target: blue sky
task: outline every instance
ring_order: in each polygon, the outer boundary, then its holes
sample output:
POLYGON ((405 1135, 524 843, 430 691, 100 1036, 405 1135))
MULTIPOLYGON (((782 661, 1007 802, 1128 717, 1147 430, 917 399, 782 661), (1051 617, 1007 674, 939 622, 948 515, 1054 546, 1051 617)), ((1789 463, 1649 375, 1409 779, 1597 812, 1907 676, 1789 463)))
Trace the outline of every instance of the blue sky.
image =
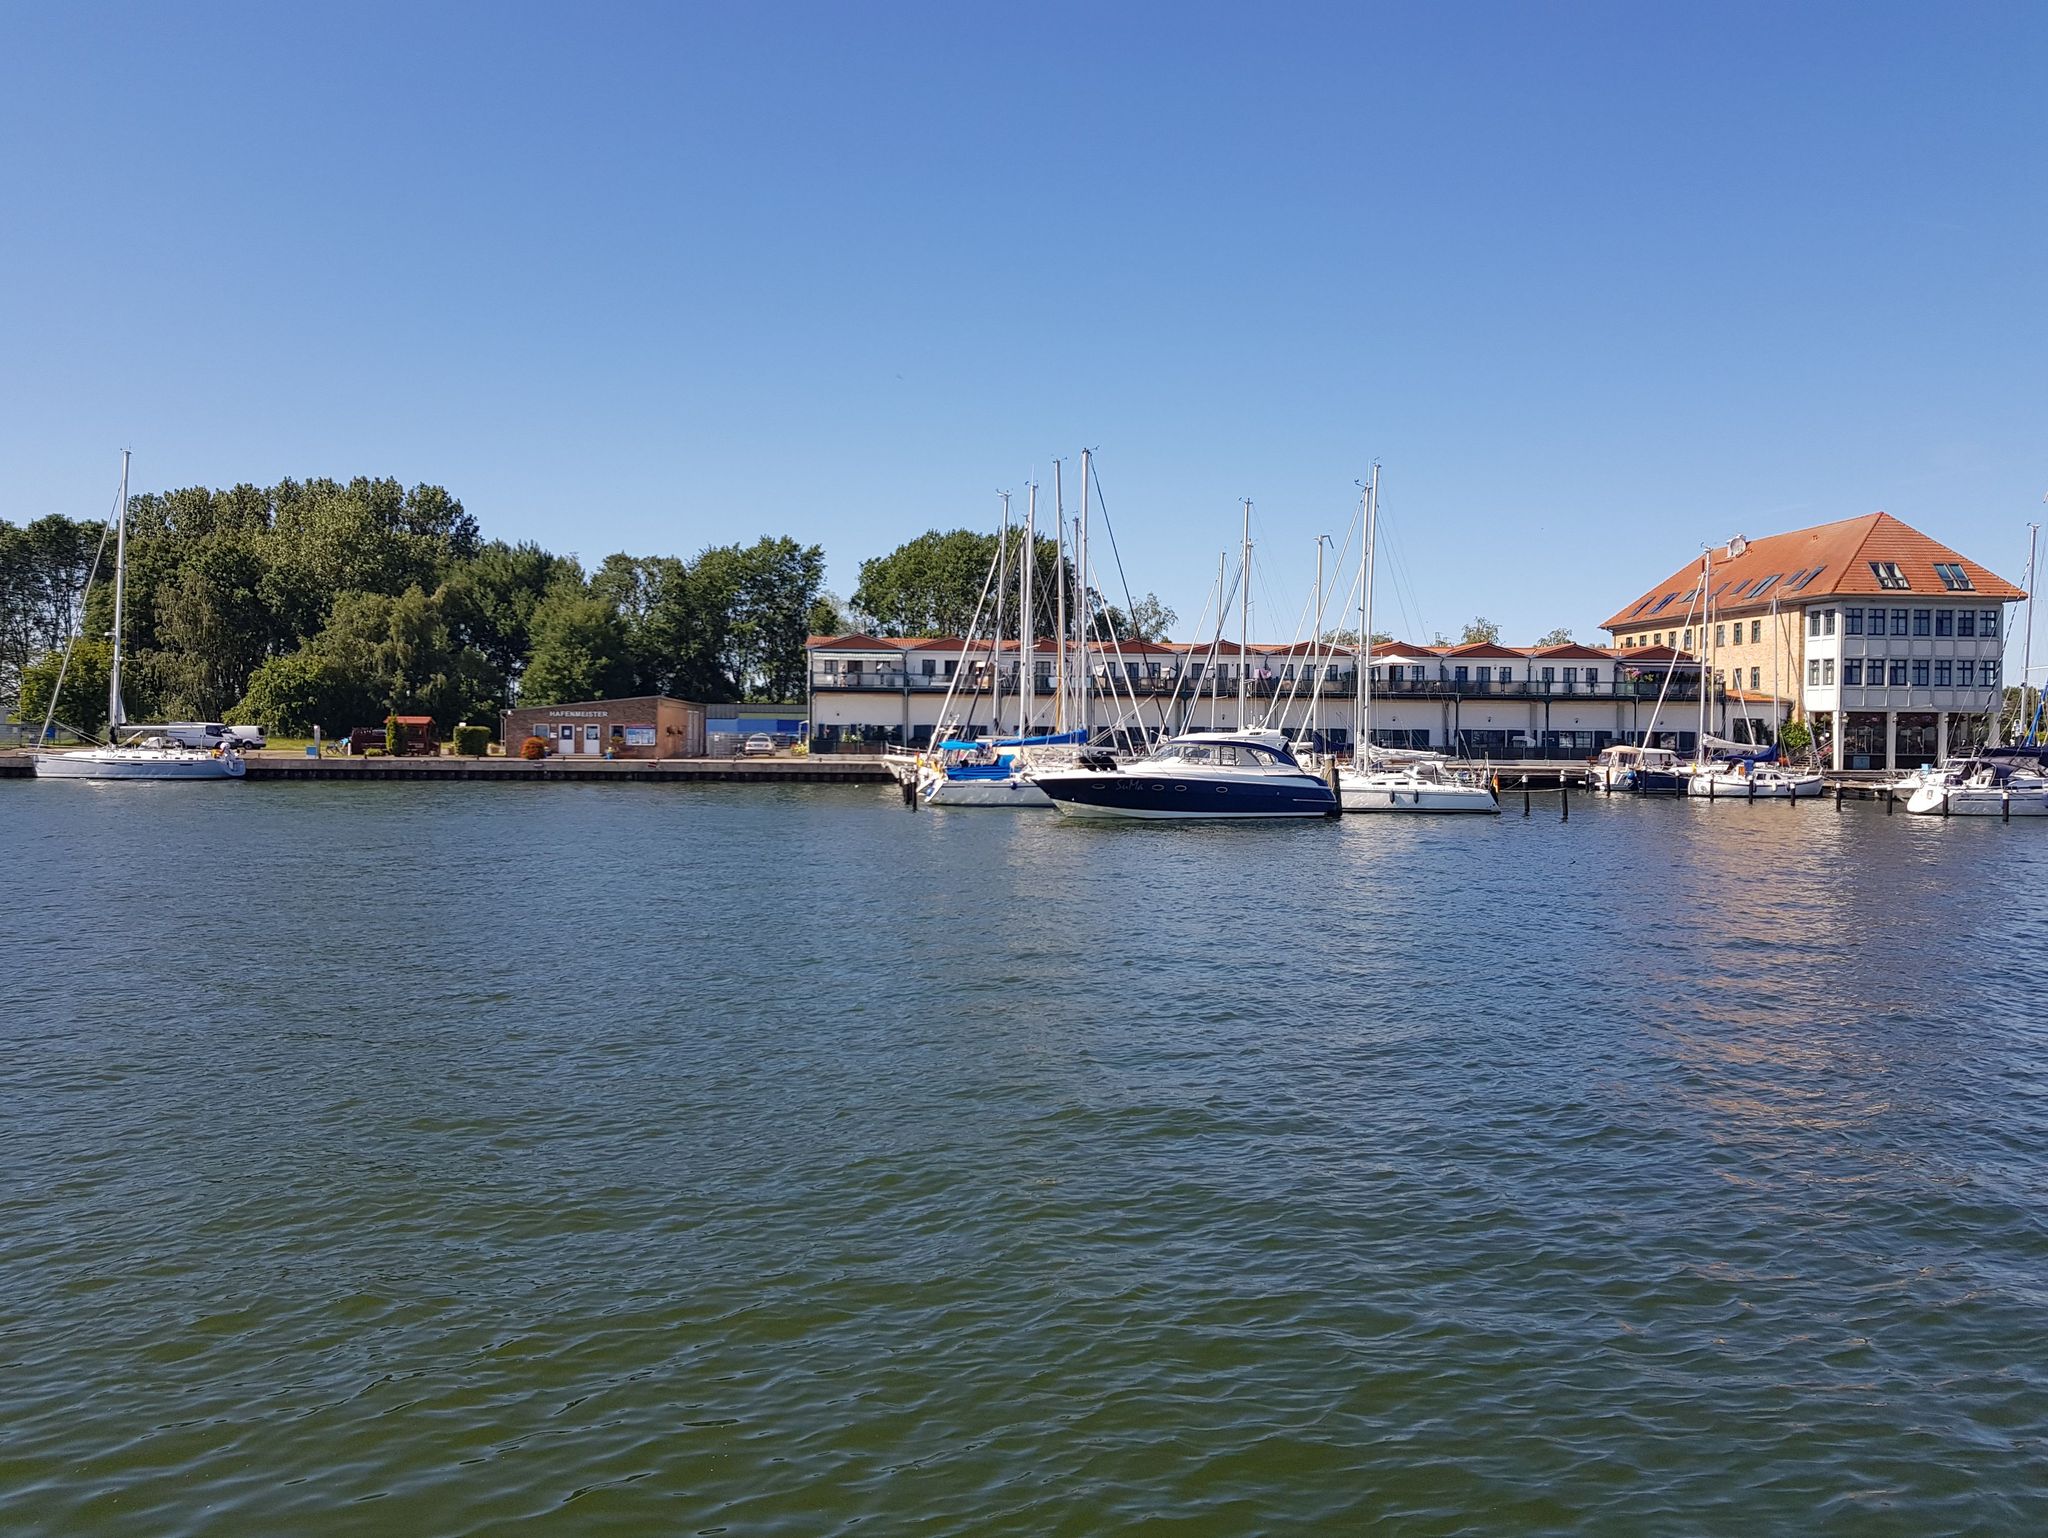
POLYGON ((1322 531, 1341 532, 1368 463, 1383 460, 1387 533, 1407 588, 1381 591, 1385 627, 1422 637, 1485 613, 1517 641, 1562 623, 1580 634, 1708 541, 1887 509, 2016 579, 2047 482, 2048 8, 2024 5, 790 6, 84 6, 0 8, 0 517, 102 513, 125 444, 144 487, 375 472, 448 485, 493 533, 597 558, 787 532, 826 546, 834 588, 851 593, 859 561, 927 528, 983 524, 1054 457, 1094 445, 1128 575, 1194 620, 1247 495, 1258 509, 1260 631, 1290 634, 1322 531))

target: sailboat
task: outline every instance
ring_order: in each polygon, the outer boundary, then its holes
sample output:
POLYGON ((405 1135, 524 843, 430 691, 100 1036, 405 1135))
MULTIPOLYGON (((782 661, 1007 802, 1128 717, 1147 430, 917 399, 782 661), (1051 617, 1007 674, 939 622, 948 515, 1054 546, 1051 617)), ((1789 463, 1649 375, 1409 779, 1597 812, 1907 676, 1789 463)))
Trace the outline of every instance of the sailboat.
MULTIPOLYGON (((1708 735, 1707 701, 1714 673, 1714 652, 1708 639, 1714 610, 1710 594, 1704 607, 1701 634, 1706 661, 1701 680, 1701 729, 1697 757, 1686 784, 1688 796, 1710 800, 1800 799, 1822 796, 1825 786, 1820 772, 1780 762, 1777 743, 1760 752, 1754 744, 1744 744, 1708 735)), ((1783 649, 1778 627, 1776 594, 1770 612, 1773 641, 1773 703, 1774 737, 1780 697, 1778 658, 1783 649)), ((1711 550, 1702 580, 1704 586, 1711 579, 1711 550)))
POLYGON ((1352 764, 1337 771, 1337 792, 1344 812, 1403 812, 1499 814, 1498 797, 1489 786, 1450 766, 1439 755, 1416 753, 1394 755, 1374 752, 1371 743, 1371 669, 1374 560, 1376 537, 1378 464, 1374 465, 1364 494, 1359 646, 1356 659, 1357 703, 1356 745, 1352 764))
MULTIPOLYGON (((130 455, 124 450, 117 520, 114 619, 109 687, 108 743, 74 750, 40 750, 33 757, 35 777, 100 780, 224 780, 242 778, 247 769, 238 751, 228 744, 212 750, 189 748, 154 728, 129 725, 121 692, 125 607, 126 541, 130 455)), ((68 648, 40 738, 48 740, 69 659, 68 648)))

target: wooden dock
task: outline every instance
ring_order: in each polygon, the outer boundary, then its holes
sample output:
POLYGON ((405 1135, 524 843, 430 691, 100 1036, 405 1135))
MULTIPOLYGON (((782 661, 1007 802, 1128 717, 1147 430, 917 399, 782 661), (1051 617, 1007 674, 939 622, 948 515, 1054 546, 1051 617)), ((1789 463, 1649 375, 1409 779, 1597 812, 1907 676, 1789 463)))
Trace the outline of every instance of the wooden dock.
MULTIPOLYGON (((510 758, 304 756, 296 754, 256 752, 245 756, 247 781, 315 780, 364 782, 421 781, 520 783, 726 782, 760 784, 811 783, 890 783, 891 777, 880 757, 848 755, 794 755, 771 758, 628 760, 550 758, 536 762, 510 758)), ((28 753, 0 754, 0 777, 26 777, 34 773, 28 753)))

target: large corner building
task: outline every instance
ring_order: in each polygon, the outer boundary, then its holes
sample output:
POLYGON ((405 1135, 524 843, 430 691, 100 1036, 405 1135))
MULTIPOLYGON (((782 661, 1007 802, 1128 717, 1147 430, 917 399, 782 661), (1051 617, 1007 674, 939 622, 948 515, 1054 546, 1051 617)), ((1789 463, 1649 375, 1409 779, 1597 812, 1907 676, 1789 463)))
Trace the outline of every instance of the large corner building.
POLYGON ((1808 720, 1821 751, 1836 769, 1887 769, 1930 762, 1982 736, 2000 703, 2005 606, 2026 596, 2018 587, 1884 512, 1754 540, 1739 537, 1712 552, 1710 586, 1700 594, 1703 561, 1690 562, 1603 622, 1623 657, 1639 649, 1673 647, 1698 655, 1723 689, 1773 697, 1773 709, 1808 720))

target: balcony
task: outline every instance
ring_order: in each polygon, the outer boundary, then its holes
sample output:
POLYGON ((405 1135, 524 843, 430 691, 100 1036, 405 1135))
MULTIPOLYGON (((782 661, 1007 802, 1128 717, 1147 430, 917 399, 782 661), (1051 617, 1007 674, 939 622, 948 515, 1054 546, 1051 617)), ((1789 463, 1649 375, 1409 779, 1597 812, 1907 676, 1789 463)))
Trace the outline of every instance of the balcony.
MULTIPOLYGON (((1702 684, 1698 674, 1678 674, 1666 685, 1661 675, 1598 679, 1402 679, 1374 683, 1375 699, 1647 701, 1698 701, 1702 684)), ((1092 668, 1092 692, 1099 698, 1134 695, 1140 699, 1234 697, 1240 692, 1236 677, 1166 670, 1134 676, 1092 668)), ((813 692, 943 693, 956 685, 955 677, 898 670, 866 670, 859 672, 813 672, 810 682, 813 692)), ((1354 673, 1346 669, 1319 682, 1268 676, 1247 679, 1244 693, 1259 701, 1291 696, 1304 702, 1319 688, 1323 700, 1349 699, 1354 691, 1354 673)), ((957 687, 963 694, 988 694, 993 687, 1007 700, 1019 693, 1019 673, 1013 668, 994 673, 974 671, 957 675, 957 687)), ((1050 674, 1038 677, 1036 696, 1049 699, 1055 688, 1050 674)), ((1724 691, 1714 683, 1709 698, 1720 699, 1724 691)))

